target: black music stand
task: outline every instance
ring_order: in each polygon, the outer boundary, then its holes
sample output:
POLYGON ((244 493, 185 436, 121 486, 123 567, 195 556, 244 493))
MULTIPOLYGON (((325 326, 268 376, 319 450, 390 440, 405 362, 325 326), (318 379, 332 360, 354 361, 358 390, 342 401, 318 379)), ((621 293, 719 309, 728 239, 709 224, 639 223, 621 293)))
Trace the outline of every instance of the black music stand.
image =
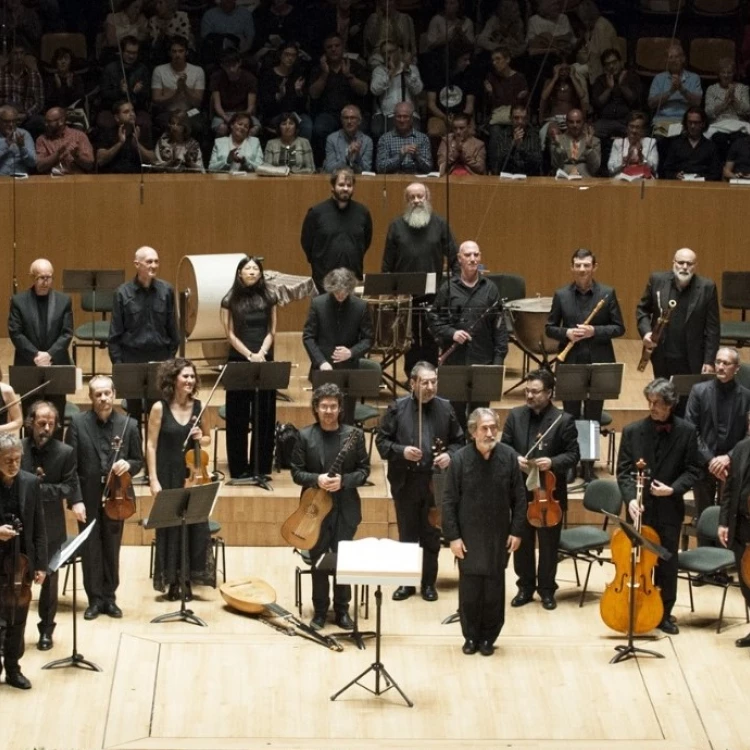
MULTIPOLYGON (((289 384, 291 368, 291 362, 229 362, 226 369, 222 381, 226 391, 237 390, 254 390, 253 413, 254 419, 259 419, 259 395, 261 390, 267 390, 272 391, 287 388, 289 384)), ((226 485, 243 486, 257 486, 267 491, 271 491, 267 477, 259 473, 259 435, 253 435, 253 458, 256 474, 251 477, 244 479, 233 478, 227 481, 226 485)))
MULTIPOLYGON (((52 661, 44 665, 41 669, 53 669, 71 666, 81 669, 102 672, 101 668, 92 662, 85 659, 77 650, 77 580, 76 565, 73 564, 72 602, 73 628, 73 643, 71 656, 52 661)), ((95 518, 75 537, 71 541, 64 544, 54 555, 48 566, 49 572, 55 572, 73 556, 88 538, 97 522, 95 518)))
POLYGON ((438 368, 438 395, 451 401, 464 402, 467 406, 472 403, 498 401, 502 399, 505 365, 444 365, 438 368))
MULTIPOLYGON (((75 394, 77 389, 76 367, 72 365, 56 365, 43 367, 33 366, 19 366, 11 365, 9 369, 9 383, 18 394, 26 394, 40 386, 37 398, 44 398, 53 402, 59 413, 59 423, 60 437, 65 415, 65 396, 69 394, 75 394)), ((22 404, 22 412, 26 414, 31 403, 22 404)))
POLYGON ((187 530, 188 525, 203 523, 207 524, 219 490, 220 482, 211 483, 187 488, 163 490, 156 495, 149 517, 142 523, 145 529, 171 528, 180 525, 181 556, 180 565, 180 581, 181 605, 178 611, 155 617, 150 622, 158 623, 176 620, 207 627, 206 623, 185 606, 185 593, 189 576, 187 553, 187 545, 188 541, 187 530))
POLYGON ((636 560, 638 548, 642 547, 657 555, 659 559, 666 561, 671 558, 672 554, 660 545, 655 544, 641 535, 630 523, 607 511, 601 510, 605 515, 613 521, 619 524, 621 528, 631 543, 630 581, 628 605, 629 606, 628 641, 626 645, 619 645, 614 648, 618 653, 611 659, 609 663, 618 663, 639 654, 649 655, 658 658, 665 658, 664 654, 634 646, 635 596, 635 586, 633 582, 635 578, 636 560))
POLYGON ((681 398, 688 397, 694 385, 704 381, 712 380, 716 377, 714 373, 702 373, 700 374, 687 374, 671 375, 670 382, 675 386, 676 395, 681 398))
MULTIPOLYGON (((67 269, 63 271, 63 291, 67 293, 92 293, 92 304, 91 317, 92 335, 95 331, 95 324, 98 311, 96 307, 96 298, 97 292, 115 291, 125 280, 125 272, 121 270, 88 270, 67 269)), ((96 347, 92 345, 92 375, 96 373, 95 361, 96 347)))
POLYGON ((342 416, 342 421, 347 424, 353 424, 356 399, 361 398, 378 399, 380 394, 380 375, 376 370, 362 369, 338 369, 334 370, 313 370, 310 374, 310 380, 314 389, 325 383, 332 383, 337 385, 342 391, 344 395, 344 412, 342 416))

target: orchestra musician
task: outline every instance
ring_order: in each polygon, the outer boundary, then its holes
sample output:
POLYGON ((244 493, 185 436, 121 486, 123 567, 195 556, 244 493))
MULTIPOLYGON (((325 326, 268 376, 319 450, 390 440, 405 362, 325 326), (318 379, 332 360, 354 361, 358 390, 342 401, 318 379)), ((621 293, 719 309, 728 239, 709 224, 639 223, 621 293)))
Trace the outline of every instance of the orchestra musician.
MULTIPOLYGON (((26 421, 26 430, 31 435, 23 440, 23 452, 21 468, 37 477, 47 539, 47 556, 50 561, 67 539, 65 507, 71 508, 75 504, 81 502, 81 495, 73 448, 54 437, 59 427, 59 414, 54 404, 46 401, 36 401, 30 407, 26 421)), ((38 609, 39 621, 38 625, 39 637, 37 648, 42 651, 52 649, 58 600, 58 570, 47 574, 39 595, 38 609)))
POLYGON ((5 669, 5 684, 20 689, 31 689, 31 682, 21 672, 20 661, 24 653, 24 634, 28 611, 28 600, 15 596, 14 576, 5 571, 19 570, 13 562, 22 562, 16 558, 14 540, 20 535, 20 553, 28 558, 29 569, 35 583, 44 584, 47 567, 47 546, 42 507, 37 476, 21 470, 22 442, 16 435, 0 434, 0 558, 2 565, 0 573, 0 637, 4 640, 0 670, 5 669), (23 531, 17 531, 13 519, 20 519, 23 531))
POLYGON ((643 524, 653 528, 659 536, 660 544, 672 555, 669 560, 659 560, 655 572, 655 584, 660 587, 664 610, 663 620, 657 627, 669 635, 679 634, 679 627, 670 617, 677 595, 677 555, 681 528, 685 513, 684 494, 692 488, 701 474, 696 432, 692 425, 674 414, 678 398, 673 384, 663 378, 656 378, 643 389, 648 403, 649 416, 624 426, 617 461, 617 482, 631 518, 636 519, 641 512, 636 501, 636 462, 643 458, 649 478, 643 489, 643 524))
MULTIPOLYGON (((370 465, 363 434, 359 430, 353 448, 344 455, 340 474, 332 476, 328 473, 347 438, 355 428, 340 423, 343 406, 343 393, 335 384, 325 383, 314 390, 312 398, 312 409, 316 422, 301 430, 291 458, 291 473, 293 481, 304 488, 321 488, 332 495, 333 508, 323 521, 318 542, 309 552, 314 565, 325 553, 337 551, 339 542, 352 540, 361 520, 361 502, 357 488, 364 485, 369 475, 370 465)), ((311 572, 314 615, 310 625, 316 631, 325 627, 330 601, 328 575, 313 567, 311 572)), ((334 576, 333 605, 336 625, 345 630, 353 630, 353 622, 348 612, 351 595, 351 586, 336 584, 334 576)))
MULTIPOLYGON (((440 546, 440 529, 430 522, 430 511, 435 508, 433 473, 436 469, 444 472, 450 464, 451 456, 464 445, 463 433, 450 401, 437 396, 438 376, 436 369, 431 363, 423 361, 415 363, 410 376, 411 394, 398 399, 391 404, 381 421, 375 441, 381 458, 388 462, 388 478, 395 505, 400 542, 419 542, 423 551, 421 595, 425 601, 434 601, 438 599, 436 584, 440 546)), ((406 599, 416 593, 414 586, 399 586, 391 597, 397 601, 406 599)))
POLYGON ((93 408, 74 416, 64 439, 75 451, 78 475, 81 487, 82 501, 72 506, 81 532, 95 519, 97 524, 82 548, 82 563, 84 587, 88 598, 88 606, 84 613, 84 620, 94 620, 102 613, 119 619, 123 612, 116 603, 116 592, 119 585, 119 556, 124 522, 110 519, 103 510, 102 500, 111 473, 121 478, 127 473, 134 476, 143 468, 143 456, 138 425, 133 418, 114 412, 115 389, 112 378, 97 374, 89 381, 89 397, 93 408), (114 462, 116 437, 122 441, 118 460, 114 462))
POLYGON ((20 400, 12 387, 8 384, 2 381, 2 370, 0 367, 0 409, 0 435, 6 433, 15 434, 19 431, 23 424, 23 418, 20 400))
MULTIPOLYGON (((155 403, 149 415, 146 456, 149 472, 151 494, 155 497, 163 489, 175 489, 185 487, 186 471, 186 450, 192 457, 195 440, 200 445, 208 445, 210 438, 203 434, 198 419, 202 406, 196 395, 201 387, 194 363, 181 357, 163 362, 158 369, 158 381, 163 398, 155 403)), ((187 525, 187 558, 189 565, 189 577, 185 584, 185 590, 181 590, 180 566, 182 557, 181 531, 179 527, 156 529, 153 581, 154 589, 161 592, 167 591, 166 599, 174 602, 182 596, 187 602, 193 599, 191 584, 212 586, 215 582, 215 567, 210 538, 208 521, 187 525)))

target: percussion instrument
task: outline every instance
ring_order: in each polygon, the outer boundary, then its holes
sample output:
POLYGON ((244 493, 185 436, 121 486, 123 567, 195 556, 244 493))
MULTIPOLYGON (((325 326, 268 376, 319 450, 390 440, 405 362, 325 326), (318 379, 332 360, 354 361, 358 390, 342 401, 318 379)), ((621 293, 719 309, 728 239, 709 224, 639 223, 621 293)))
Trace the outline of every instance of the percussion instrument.
POLYGON ((386 355, 402 354, 408 351, 411 346, 412 334, 412 301, 410 295, 382 295, 378 296, 363 296, 362 298, 368 305, 372 320, 374 335, 371 352, 386 355))
POLYGON ((510 329, 513 333, 511 340, 521 349, 539 364, 546 362, 547 354, 557 351, 558 342, 545 335, 545 327, 552 305, 552 297, 534 297, 508 301, 503 308, 509 312, 510 329), (533 355, 542 355, 541 360, 533 355))

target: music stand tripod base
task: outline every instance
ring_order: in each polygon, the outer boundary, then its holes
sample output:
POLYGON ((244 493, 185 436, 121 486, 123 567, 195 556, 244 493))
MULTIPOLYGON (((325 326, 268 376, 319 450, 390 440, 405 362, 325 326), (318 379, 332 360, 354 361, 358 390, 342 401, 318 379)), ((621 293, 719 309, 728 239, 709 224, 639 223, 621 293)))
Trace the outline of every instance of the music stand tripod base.
POLYGON ((335 632, 332 636, 335 640, 346 639, 353 641, 357 646, 359 650, 366 650, 364 639, 377 637, 376 631, 360 631, 358 627, 359 611, 360 602, 359 599, 359 585, 354 585, 354 626, 352 630, 348 631, 335 632))
POLYGON ((618 663, 629 658, 637 657, 639 654, 651 656, 658 658, 665 658, 664 654, 647 649, 637 647, 629 641, 628 644, 615 646, 615 650, 618 652, 610 661, 611 664, 618 663))

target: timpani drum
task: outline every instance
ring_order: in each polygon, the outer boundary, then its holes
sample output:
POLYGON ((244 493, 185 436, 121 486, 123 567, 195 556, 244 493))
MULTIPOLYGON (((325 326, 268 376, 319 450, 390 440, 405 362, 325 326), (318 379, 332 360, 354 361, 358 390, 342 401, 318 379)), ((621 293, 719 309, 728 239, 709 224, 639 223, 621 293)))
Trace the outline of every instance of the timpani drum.
POLYGON ((388 356, 403 354, 409 350, 412 340, 412 322, 411 318, 412 302, 410 295, 382 295, 378 296, 363 296, 362 299, 367 303, 371 316, 374 334, 373 345, 370 351, 388 356))
POLYGON ((558 348, 558 341, 545 336, 545 327, 552 305, 552 297, 536 297, 514 300, 506 303, 505 308, 510 316, 511 328, 516 342, 522 350, 530 354, 544 355, 556 352, 558 348))

